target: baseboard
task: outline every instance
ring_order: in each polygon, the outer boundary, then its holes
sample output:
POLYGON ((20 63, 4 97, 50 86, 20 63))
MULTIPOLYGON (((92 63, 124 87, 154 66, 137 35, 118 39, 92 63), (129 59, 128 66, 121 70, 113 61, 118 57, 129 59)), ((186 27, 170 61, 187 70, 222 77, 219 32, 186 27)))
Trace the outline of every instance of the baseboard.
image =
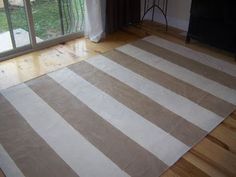
MULTIPOLYGON (((188 29, 189 21, 181 20, 177 18, 173 17, 167 16, 168 21, 168 25, 172 27, 174 27, 180 29, 184 31, 187 31, 188 29)), ((164 24, 165 24, 165 20, 163 15, 158 13, 155 13, 154 21, 164 24)), ((151 19, 151 13, 148 13, 145 17, 144 19, 149 20, 151 19)))

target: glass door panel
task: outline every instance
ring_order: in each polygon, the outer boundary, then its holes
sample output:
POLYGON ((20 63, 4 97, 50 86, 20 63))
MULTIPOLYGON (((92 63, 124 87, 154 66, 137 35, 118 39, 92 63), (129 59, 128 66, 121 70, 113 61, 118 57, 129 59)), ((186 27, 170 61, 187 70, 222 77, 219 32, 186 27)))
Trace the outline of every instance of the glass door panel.
POLYGON ((84 23, 84 10, 83 12, 84 6, 84 0, 58 0, 59 2, 59 8, 62 18, 62 22, 61 20, 63 30, 63 34, 70 34, 79 32, 83 31, 84 23))
POLYGON ((59 13, 58 4, 57 0, 37 0, 31 4, 32 10, 33 20, 34 22, 35 34, 38 39, 42 39, 37 42, 48 40, 51 39, 58 37, 62 35, 60 21, 60 17, 59 13))
POLYGON ((84 0, 0 0, 0 61, 8 56, 12 55, 16 56, 16 54, 43 48, 63 42, 70 39, 73 39, 81 35, 84 27, 84 0))
POLYGON ((16 49, 20 47, 30 45, 30 39, 28 31, 28 25, 25 10, 25 5, 23 0, 0 0, 0 53, 7 51, 16 49))
POLYGON ((3 0, 0 0, 0 53, 11 50, 12 48, 13 50, 12 40, 11 42, 11 37, 10 33, 7 19, 6 12, 3 0))
POLYGON ((10 15, 14 37, 16 46, 16 48, 28 45, 30 45, 29 30, 26 14, 25 9, 25 5, 23 0, 8 0, 9 3, 8 7, 10 15))
POLYGON ((83 12, 84 6, 84 1, 82 0, 36 0, 32 5, 32 9, 34 24, 35 32, 36 36, 42 40, 42 41, 54 39, 65 35, 81 32, 83 30, 84 16, 83 12))
POLYGON ((36 37, 42 40, 40 42, 53 39, 69 34, 75 33, 83 30, 83 1, 79 0, 37 0, 31 4, 34 23, 35 33, 36 37))

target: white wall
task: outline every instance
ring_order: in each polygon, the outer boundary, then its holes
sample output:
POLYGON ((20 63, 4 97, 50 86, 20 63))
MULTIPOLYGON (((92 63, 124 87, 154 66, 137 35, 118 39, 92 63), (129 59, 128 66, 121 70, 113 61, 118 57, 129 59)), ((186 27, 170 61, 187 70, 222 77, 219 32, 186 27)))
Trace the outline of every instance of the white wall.
MULTIPOLYGON (((169 26, 172 26, 183 30, 186 31, 188 30, 188 27, 190 14, 191 0, 169 0, 168 5, 168 10, 167 14, 168 16, 168 20, 169 26)), ((155 13, 156 11, 154 20, 161 23, 165 23, 164 18, 160 13, 158 9, 156 7, 155 13)), ((151 12, 145 16, 145 19, 151 19, 151 12)), ((142 0, 141 17, 143 14, 143 8, 144 0, 142 0)), ((148 0, 150 1, 152 0, 148 0)))

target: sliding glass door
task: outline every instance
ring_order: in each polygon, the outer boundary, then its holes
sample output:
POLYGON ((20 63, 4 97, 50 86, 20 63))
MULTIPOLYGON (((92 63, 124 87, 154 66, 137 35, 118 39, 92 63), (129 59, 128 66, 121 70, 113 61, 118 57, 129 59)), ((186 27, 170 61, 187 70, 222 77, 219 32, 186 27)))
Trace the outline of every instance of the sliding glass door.
POLYGON ((42 48, 72 39, 82 35, 84 24, 84 4, 83 0, 0 0, 0 60, 8 57, 14 55, 42 48))
POLYGON ((30 40, 28 31, 29 31, 26 15, 25 10, 25 6, 23 2, 23 0, 18 0, 19 7, 14 6, 15 2, 16 1, 12 1, 12 3, 7 2, 9 1, 4 0, 0 0, 0 53, 16 49, 20 47, 30 45, 30 40))

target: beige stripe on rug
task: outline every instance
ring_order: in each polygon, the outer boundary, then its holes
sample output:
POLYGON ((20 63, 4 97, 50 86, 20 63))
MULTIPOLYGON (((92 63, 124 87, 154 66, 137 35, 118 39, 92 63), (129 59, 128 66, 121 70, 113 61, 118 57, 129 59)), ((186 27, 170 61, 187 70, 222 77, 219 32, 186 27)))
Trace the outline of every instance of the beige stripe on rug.
MULTIPOLYGON (((39 177, 46 176, 50 176, 65 177, 65 176, 78 177, 75 173, 50 147, 34 130, 24 119, 10 103, 1 95, 0 96, 0 130, 0 141, 2 145, 12 159, 25 176, 39 177)), ((7 174, 7 170, 3 172, 7 174)), ((2 157, 0 160, 3 160, 2 157)), ((12 171, 15 169, 11 169, 12 171)))
POLYGON ((214 112, 223 117, 227 116, 228 112, 232 112, 234 110, 235 106, 209 93, 195 87, 181 80, 176 78, 176 75, 170 76, 172 75, 167 74, 168 70, 158 70, 160 63, 158 63, 158 67, 150 58, 138 59, 140 58, 134 58, 121 52, 117 50, 109 52, 104 55, 105 56, 117 63, 128 68, 129 69, 156 83, 158 83, 166 88, 195 102, 205 108, 214 112))
POLYGON ((133 141, 128 137, 110 124, 102 119, 101 117, 90 109, 84 104, 59 85, 52 79, 46 76, 44 76, 36 81, 34 80, 28 83, 30 87, 67 121, 69 123, 77 130, 88 140, 104 153, 108 157, 118 165, 122 169, 126 171, 131 176, 137 176, 138 174, 142 174, 146 176, 157 176, 161 173, 166 169, 166 165, 164 163, 133 141), (138 160, 137 157, 138 157, 143 160, 138 160), (63 106, 66 102, 67 106, 63 106), (52 88, 49 90, 46 88, 52 88))
POLYGON ((140 177, 155 177, 159 176, 178 160, 181 156, 197 143, 236 109, 236 74, 233 64, 189 49, 154 36, 151 36, 89 59, 8 89, 2 90, 0 96, 0 145, 9 158, 0 159, 0 164, 7 164, 10 158, 15 165, 9 165, 9 168, 2 168, 5 174, 14 173, 16 168, 25 176, 30 177, 42 176, 47 177, 55 176, 82 177, 121 177, 125 176, 140 177))

